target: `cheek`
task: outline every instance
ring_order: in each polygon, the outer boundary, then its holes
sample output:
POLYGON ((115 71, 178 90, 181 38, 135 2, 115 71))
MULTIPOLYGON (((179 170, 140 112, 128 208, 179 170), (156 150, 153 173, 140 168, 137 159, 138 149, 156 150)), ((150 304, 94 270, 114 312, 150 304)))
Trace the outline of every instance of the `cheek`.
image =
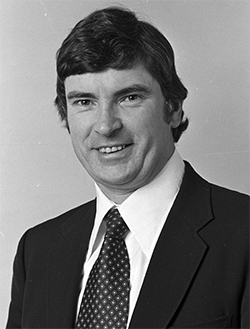
POLYGON ((130 128, 128 128, 134 132, 135 142, 138 141, 138 145, 140 145, 140 150, 145 153, 151 153, 160 152, 158 151, 166 141, 168 132, 168 126, 164 120, 163 115, 160 117, 158 111, 154 111, 150 108, 149 110, 145 109, 137 116, 133 118, 130 122, 130 128))
POLYGON ((87 124, 87 121, 82 118, 78 116, 69 116, 68 118, 68 122, 71 136, 72 140, 76 140, 78 139, 85 140, 90 133, 91 129, 91 126, 87 124))
POLYGON ((141 120, 139 125, 141 132, 149 138, 153 138, 156 142, 161 142, 161 139, 165 140, 169 134, 170 128, 169 124, 167 124, 163 117, 163 114, 160 118, 159 113, 154 113, 156 114, 152 114, 145 119, 146 120, 141 120))
POLYGON ((67 119, 68 125, 71 133, 72 133, 76 130, 76 126, 74 118, 72 115, 68 114, 67 119))
POLYGON ((84 152, 85 154, 86 150, 86 143, 87 137, 84 131, 85 131, 84 129, 80 129, 79 126, 75 126, 73 125, 71 126, 70 127, 70 134, 71 142, 75 152, 78 156, 84 152))

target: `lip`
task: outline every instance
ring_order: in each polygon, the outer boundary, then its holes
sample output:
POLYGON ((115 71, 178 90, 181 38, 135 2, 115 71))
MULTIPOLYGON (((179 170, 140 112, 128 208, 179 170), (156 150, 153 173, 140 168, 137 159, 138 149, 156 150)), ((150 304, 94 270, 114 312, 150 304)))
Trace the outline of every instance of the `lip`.
POLYGON ((117 155, 123 153, 128 147, 132 145, 133 144, 124 144, 120 143, 122 144, 105 145, 98 147, 94 148, 98 153, 99 154, 104 156, 108 156, 117 155))

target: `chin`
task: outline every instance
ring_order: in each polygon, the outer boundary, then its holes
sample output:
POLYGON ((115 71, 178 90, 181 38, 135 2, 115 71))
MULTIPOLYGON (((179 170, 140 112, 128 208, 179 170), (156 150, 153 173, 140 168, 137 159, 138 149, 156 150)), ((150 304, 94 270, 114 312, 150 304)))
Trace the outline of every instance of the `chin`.
MULTIPOLYGON (((107 175, 104 177, 100 177, 96 179, 94 177, 94 180, 107 187, 113 188, 113 189, 125 187, 127 185, 128 185, 131 180, 131 176, 129 175, 123 176, 119 176, 119 174, 115 173, 114 172, 111 176, 107 175)), ((132 180, 133 182, 133 179, 132 180)))

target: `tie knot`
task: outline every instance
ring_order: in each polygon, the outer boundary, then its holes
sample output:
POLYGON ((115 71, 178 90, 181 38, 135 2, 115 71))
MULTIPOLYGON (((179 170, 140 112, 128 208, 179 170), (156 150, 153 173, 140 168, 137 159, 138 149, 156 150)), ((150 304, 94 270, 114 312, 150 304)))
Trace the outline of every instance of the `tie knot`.
POLYGON ((106 238, 109 238, 122 239, 127 231, 128 231, 128 228, 126 224, 120 214, 118 210, 118 209, 113 207, 113 208, 110 209, 106 216, 106 228, 107 226, 106 233, 106 238))

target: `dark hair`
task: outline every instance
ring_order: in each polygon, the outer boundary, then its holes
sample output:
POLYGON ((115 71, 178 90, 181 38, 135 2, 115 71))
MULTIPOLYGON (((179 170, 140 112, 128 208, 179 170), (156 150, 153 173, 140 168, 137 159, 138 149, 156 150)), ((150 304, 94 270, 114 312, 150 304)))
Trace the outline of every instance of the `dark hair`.
MULTIPOLYGON (((153 76, 160 85, 168 106, 166 110, 179 110, 182 106, 183 101, 187 96, 187 90, 182 83, 177 75, 174 62, 174 52, 169 42, 155 27, 148 23, 137 18, 134 12, 120 7, 109 7, 104 9, 95 11, 79 22, 76 25, 64 41, 57 53, 57 96, 55 101, 58 111, 68 130, 69 130, 67 119, 67 110, 64 81, 68 76, 87 73, 101 72, 109 68, 122 70, 130 68, 138 63, 142 63, 147 71, 153 76)), ((178 141, 182 133, 188 127, 188 119, 183 119, 184 113, 182 109, 182 120, 180 124, 177 128, 172 128, 173 137, 175 142, 178 141)))

